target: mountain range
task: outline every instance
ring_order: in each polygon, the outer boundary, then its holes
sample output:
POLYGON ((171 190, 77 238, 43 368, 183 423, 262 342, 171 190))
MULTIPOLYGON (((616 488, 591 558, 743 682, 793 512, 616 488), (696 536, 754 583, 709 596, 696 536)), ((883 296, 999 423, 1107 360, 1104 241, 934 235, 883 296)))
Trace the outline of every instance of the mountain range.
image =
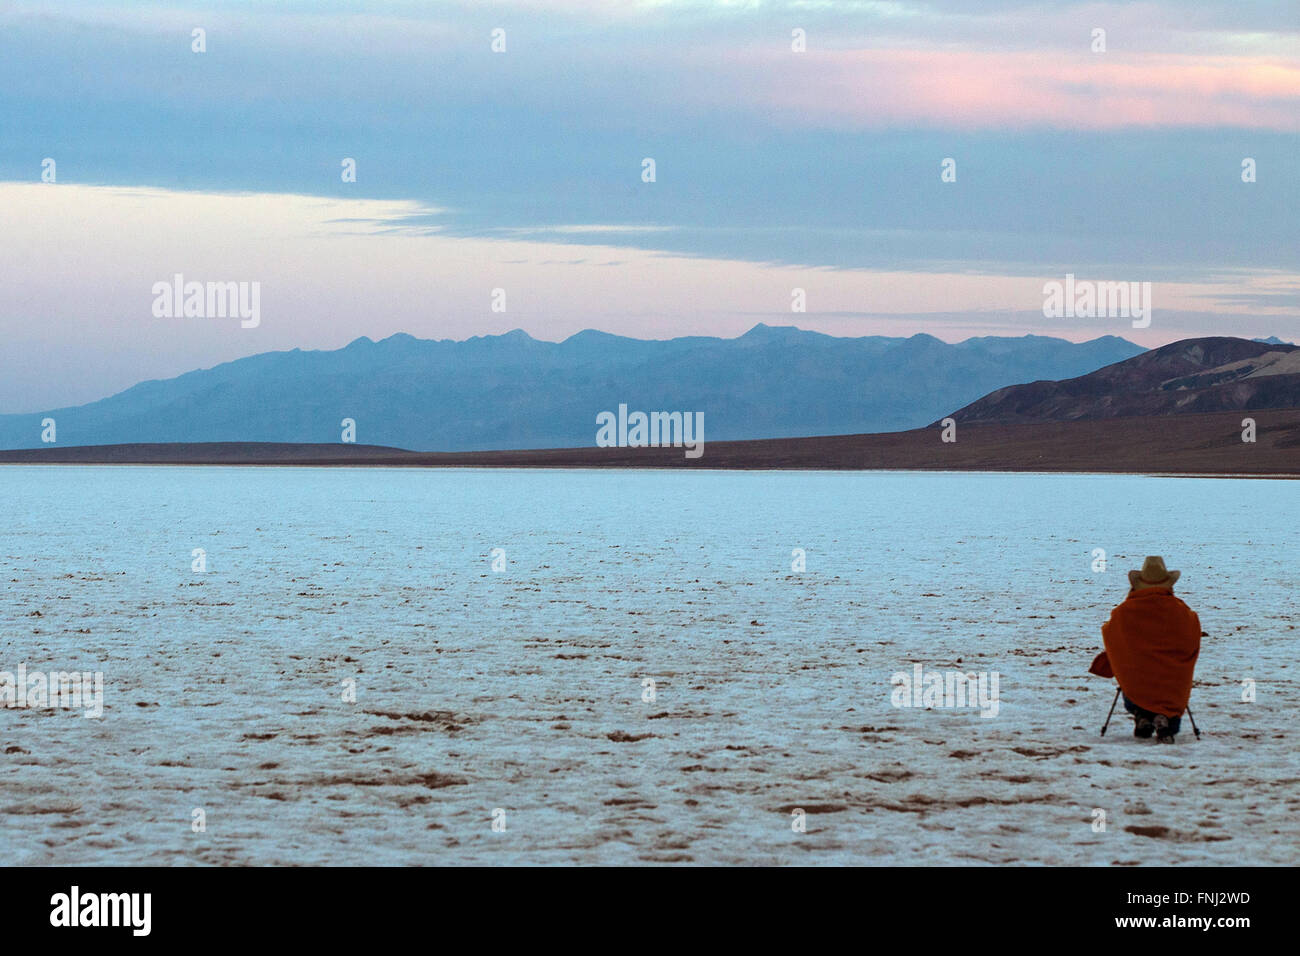
POLYGON ((1208 337, 1178 341, 1077 377, 1059 381, 1040 381, 1003 387, 951 413, 958 423, 1014 424, 1290 408, 1300 408, 1300 347, 1273 340, 1253 341, 1229 337, 1208 337))
POLYGON ((36 413, 0 416, 0 448, 42 448, 42 421, 53 417, 59 446, 176 442, 339 443, 344 419, 354 419, 356 442, 422 451, 468 451, 592 446, 598 413, 626 404, 631 410, 704 412, 706 441, 888 432, 917 428, 1011 384, 1073 378, 1145 353, 1141 347, 1113 335, 1078 344, 1046 336, 978 337, 951 345, 925 333, 903 338, 877 336, 848 338, 760 324, 738 338, 692 337, 643 341, 588 329, 557 343, 537 340, 520 330, 462 341, 424 340, 400 333, 377 342, 363 337, 338 350, 267 352, 164 380, 147 381, 94 403, 36 413))

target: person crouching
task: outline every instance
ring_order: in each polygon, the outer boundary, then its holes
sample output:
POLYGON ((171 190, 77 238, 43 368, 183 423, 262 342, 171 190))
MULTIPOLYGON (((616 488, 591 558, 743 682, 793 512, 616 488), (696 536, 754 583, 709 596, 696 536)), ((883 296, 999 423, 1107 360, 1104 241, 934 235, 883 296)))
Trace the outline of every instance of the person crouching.
POLYGON ((1181 571, 1168 571, 1161 556, 1147 556, 1141 569, 1128 572, 1131 588, 1125 600, 1112 610, 1109 620, 1101 627, 1105 649, 1094 661, 1090 672, 1117 679, 1123 696, 1125 710, 1134 716, 1136 737, 1149 738, 1154 734, 1159 743, 1174 743, 1189 697, 1200 647, 1201 627, 1197 614, 1172 593, 1181 571))

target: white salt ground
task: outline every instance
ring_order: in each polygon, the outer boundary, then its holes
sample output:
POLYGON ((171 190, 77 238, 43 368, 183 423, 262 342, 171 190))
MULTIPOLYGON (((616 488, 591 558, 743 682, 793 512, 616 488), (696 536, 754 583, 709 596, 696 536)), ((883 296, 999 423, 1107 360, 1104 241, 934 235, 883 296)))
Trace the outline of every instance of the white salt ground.
POLYGON ((1297 493, 1292 482, 1051 475, 44 467, 0 467, 0 669, 103 671, 104 718, 0 707, 0 844, 6 864, 404 864, 693 863, 730 864, 1295 864, 1300 861, 1296 583, 1297 493), (1124 572, 1148 553, 1164 554, 1207 632, 1191 701, 1203 739, 1185 729, 1174 748, 1136 740, 1121 709, 1105 739, 1098 736, 1114 685, 1086 674, 1106 614, 1125 594, 1124 572), (999 673, 1000 713, 892 707, 890 677, 914 665, 999 673), (207 573, 191 572, 194 548, 206 550, 207 573), (806 571, 791 571, 792 549, 806 550, 806 571), (1108 570, 1092 571, 1093 549, 1106 549, 1108 570), (505 571, 491 571, 492 548, 505 549, 505 571), (804 809, 807 833, 793 832, 793 808, 804 809), (1257 701, 1242 702, 1243 680, 1255 680, 1257 701), (343 700, 345 681, 356 680, 356 703, 343 700), (193 832, 194 809, 204 810, 206 830, 193 832))

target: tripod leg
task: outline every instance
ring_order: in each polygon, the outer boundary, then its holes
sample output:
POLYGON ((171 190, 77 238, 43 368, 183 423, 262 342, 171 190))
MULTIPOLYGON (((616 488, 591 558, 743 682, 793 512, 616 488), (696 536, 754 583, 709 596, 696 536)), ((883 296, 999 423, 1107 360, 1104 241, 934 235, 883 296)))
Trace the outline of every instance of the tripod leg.
POLYGON ((1100 732, 1100 736, 1104 736, 1108 727, 1120 694, 1121 692, 1121 688, 1117 687, 1116 694, 1105 722, 1100 732))

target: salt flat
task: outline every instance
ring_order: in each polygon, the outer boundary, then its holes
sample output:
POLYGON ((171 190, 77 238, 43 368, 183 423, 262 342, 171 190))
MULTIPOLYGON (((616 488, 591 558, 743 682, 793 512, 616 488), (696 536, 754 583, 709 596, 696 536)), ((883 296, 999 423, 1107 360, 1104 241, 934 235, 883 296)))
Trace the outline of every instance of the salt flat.
POLYGON ((1290 482, 1028 474, 446 470, 13 466, 0 468, 0 668, 103 671, 103 719, 44 709, 0 709, 0 844, 7 864, 374 864, 721 863, 766 864, 1292 864, 1300 862, 1295 590, 1297 502, 1290 482), (1191 702, 1204 737, 1167 748, 1135 740, 1123 714, 1098 738, 1114 686, 1085 672, 1100 643, 1099 625, 1126 590, 1124 572, 1148 553, 1164 554, 1207 632, 1191 702), (890 676, 914 665, 999 674, 999 712, 892 707, 890 676), (1244 679, 1256 681, 1257 701, 1242 702, 1244 679), (806 833, 792 830, 793 809, 805 810, 806 833), (1093 571, 1095 548, 1106 550, 1108 570, 1093 571), (793 549, 805 550, 806 570, 792 571, 793 549), (193 572, 194 549, 205 550, 206 572, 193 572), (493 548, 504 549, 505 570, 492 570, 493 548))

